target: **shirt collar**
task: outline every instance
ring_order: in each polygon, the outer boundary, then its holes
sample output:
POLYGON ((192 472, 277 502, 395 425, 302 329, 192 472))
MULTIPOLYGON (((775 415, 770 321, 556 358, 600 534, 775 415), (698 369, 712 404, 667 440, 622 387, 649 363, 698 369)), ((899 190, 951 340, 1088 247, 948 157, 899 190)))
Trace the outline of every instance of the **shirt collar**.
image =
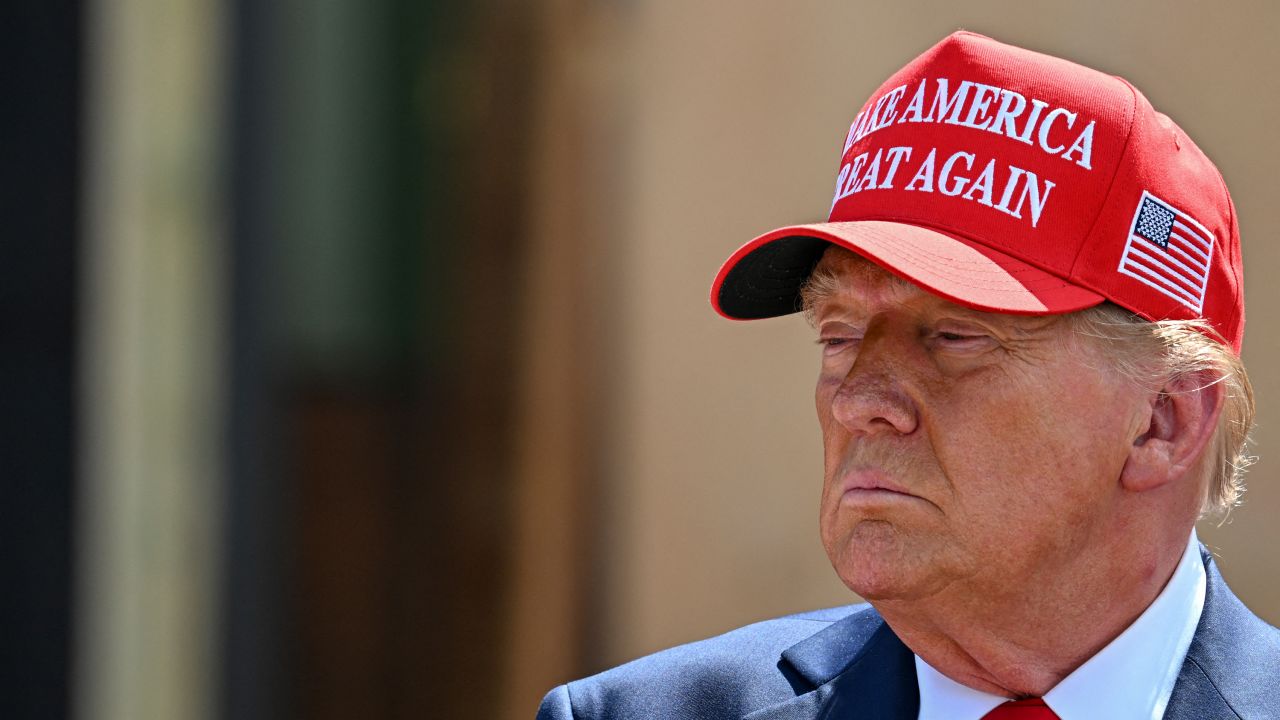
MULTIPOLYGON (((1106 720, 1162 717, 1203 609, 1207 579, 1199 553, 1197 536, 1193 529, 1186 549, 1167 585, 1145 611, 1115 639, 1044 695, 1045 703, 1063 720, 1106 720)), ((945 676, 916 656, 915 660, 920 696, 919 720, 977 720, 1008 699, 966 687, 945 676)))

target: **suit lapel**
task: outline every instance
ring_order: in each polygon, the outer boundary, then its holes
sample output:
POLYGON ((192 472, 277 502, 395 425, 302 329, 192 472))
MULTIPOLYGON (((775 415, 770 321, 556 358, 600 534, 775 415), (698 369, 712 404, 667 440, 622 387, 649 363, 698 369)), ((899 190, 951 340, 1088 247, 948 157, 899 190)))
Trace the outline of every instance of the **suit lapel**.
POLYGON ((869 605, 784 651, 779 667, 797 674, 811 689, 785 702, 759 710, 746 716, 743 720, 914 720, 918 713, 919 700, 913 655, 869 605))
POLYGON ((1280 633, 1255 616, 1228 588, 1209 552, 1202 546, 1201 551, 1206 573, 1206 591, 1204 609, 1166 710, 1165 720, 1191 720, 1248 718, 1280 716, 1280 681, 1276 678, 1280 663, 1280 633))
POLYGON ((1164 716, 1165 720, 1182 720, 1233 719, 1241 717, 1231 709, 1202 668, 1189 656, 1181 668, 1174 690, 1164 716))

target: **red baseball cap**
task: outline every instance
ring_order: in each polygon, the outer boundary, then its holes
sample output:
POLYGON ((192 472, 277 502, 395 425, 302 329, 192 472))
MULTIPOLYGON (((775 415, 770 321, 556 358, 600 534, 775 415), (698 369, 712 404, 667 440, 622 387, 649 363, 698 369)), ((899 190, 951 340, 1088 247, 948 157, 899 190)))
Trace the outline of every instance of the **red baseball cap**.
POLYGON ((1000 43, 970 32, 949 35, 888 79, 859 111, 846 136, 828 222, 783 227, 751 240, 723 263, 711 291, 712 305, 724 317, 746 320, 799 311, 799 289, 830 243, 849 249, 925 289, 961 305, 987 311, 1034 315, 1077 311, 1109 300, 1149 320, 1204 318, 1239 353, 1244 323, 1242 264, 1235 210, 1219 171, 1186 134, 1127 81, 1064 60, 1000 43))

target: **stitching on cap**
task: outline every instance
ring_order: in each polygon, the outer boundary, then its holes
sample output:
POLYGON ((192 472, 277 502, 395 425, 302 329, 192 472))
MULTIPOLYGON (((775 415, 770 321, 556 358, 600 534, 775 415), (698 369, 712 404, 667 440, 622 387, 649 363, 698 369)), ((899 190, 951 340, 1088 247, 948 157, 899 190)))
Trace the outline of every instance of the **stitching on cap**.
POLYGON ((1076 267, 1086 248, 1090 245, 1089 241, 1110 202, 1118 178, 1136 130, 1138 110, 1140 105, 1139 94, 1136 88, 1126 80, 1118 76, 1112 76, 1121 82, 1130 91, 1133 101, 1129 123, 1129 129, 1116 168, 1098 211, 1083 239, 1071 264, 1071 276, 1076 277, 1076 267))

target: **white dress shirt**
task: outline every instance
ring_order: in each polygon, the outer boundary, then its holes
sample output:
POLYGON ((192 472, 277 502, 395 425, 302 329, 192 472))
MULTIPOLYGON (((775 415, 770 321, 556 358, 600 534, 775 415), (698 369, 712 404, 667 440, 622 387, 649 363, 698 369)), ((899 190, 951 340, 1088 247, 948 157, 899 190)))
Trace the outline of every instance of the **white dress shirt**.
MULTIPOLYGON (((1203 610, 1207 581, 1194 528, 1186 549, 1169 582, 1149 607, 1121 634, 1055 686, 1042 699, 1063 720, 1130 720, 1162 717, 1203 610)), ((945 676, 915 656, 921 704, 918 720, 977 720, 1008 699, 966 687, 945 676)))

